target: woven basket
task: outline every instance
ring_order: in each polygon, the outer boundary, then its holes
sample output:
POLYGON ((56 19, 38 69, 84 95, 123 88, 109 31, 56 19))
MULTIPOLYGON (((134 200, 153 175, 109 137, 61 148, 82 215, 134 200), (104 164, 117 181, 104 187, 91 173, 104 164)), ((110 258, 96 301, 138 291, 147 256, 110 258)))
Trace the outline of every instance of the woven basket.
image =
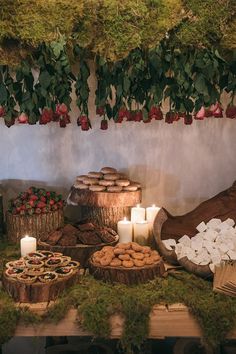
POLYGON ((6 215, 7 237, 10 242, 15 243, 19 242, 20 239, 27 234, 28 235, 35 237, 39 239, 42 234, 50 232, 59 228, 64 225, 64 217, 63 210, 58 210, 46 213, 37 215, 37 214, 31 216, 27 216, 13 215, 7 211, 6 215))
MULTIPOLYGON (((210 278, 214 275, 213 274, 208 265, 198 265, 192 262, 186 257, 184 257, 178 260, 176 254, 174 250, 169 250, 167 249, 162 241, 161 230, 162 230, 162 226, 164 223, 168 218, 168 213, 164 210, 166 209, 161 209, 155 218, 153 230, 155 242, 156 242, 158 250, 162 256, 163 256, 166 261, 174 265, 178 265, 179 264, 185 268, 189 272, 204 278, 210 278)), ((171 234, 169 238, 172 238, 171 234)))

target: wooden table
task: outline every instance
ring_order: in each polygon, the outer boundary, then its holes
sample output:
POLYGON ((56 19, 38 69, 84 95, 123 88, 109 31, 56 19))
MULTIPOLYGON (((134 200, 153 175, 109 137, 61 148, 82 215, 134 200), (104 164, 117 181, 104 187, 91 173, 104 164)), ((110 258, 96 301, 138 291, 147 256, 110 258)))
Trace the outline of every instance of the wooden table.
MULTIPOLYGON (((156 339, 162 339, 166 337, 201 337, 202 335, 201 329, 196 320, 189 312, 187 307, 181 304, 168 305, 156 305, 154 306, 150 316, 150 323, 149 338, 156 339)), ((70 309, 63 320, 56 324, 43 322, 41 324, 25 326, 22 322, 19 322, 15 332, 15 336, 92 336, 92 334, 82 329, 82 328, 79 324, 79 320, 76 309, 70 309)), ((119 315, 114 315, 110 317, 111 329, 111 339, 120 338, 122 333, 124 319, 119 315)), ((50 304, 45 303, 30 304, 29 306, 31 310, 41 315, 50 304)), ((227 338, 236 338, 236 329, 231 332, 227 338)), ((27 304, 18 304, 18 306, 24 306, 27 304)))

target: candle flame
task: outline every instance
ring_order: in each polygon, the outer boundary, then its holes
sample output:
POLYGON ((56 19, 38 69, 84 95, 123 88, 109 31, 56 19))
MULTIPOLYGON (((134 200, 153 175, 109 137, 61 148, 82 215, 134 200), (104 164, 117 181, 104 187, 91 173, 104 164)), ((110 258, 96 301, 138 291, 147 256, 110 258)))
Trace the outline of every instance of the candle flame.
POLYGON ((127 221, 127 217, 124 217, 123 221, 127 221))
POLYGON ((140 204, 136 204, 138 205, 135 207, 140 208, 140 204))
POLYGON ((154 208, 157 206, 154 204, 151 206, 154 208))

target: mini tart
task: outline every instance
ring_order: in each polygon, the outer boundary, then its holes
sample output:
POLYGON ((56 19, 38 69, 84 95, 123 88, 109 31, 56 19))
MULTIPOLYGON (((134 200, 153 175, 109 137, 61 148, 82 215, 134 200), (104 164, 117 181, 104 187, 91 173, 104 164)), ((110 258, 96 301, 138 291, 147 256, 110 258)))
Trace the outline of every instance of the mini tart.
POLYGON ((79 262, 75 261, 71 261, 66 265, 69 267, 73 269, 75 269, 79 268, 80 264, 79 262))
POLYGON ((42 268, 44 266, 44 262, 42 260, 36 258, 32 259, 26 260, 26 266, 29 268, 42 268))
POLYGON ((32 259, 38 259, 42 260, 44 257, 44 255, 42 253, 38 252, 32 252, 28 254, 27 254, 25 258, 29 260, 32 259))
POLYGON ((59 252, 53 252, 53 257, 59 257, 63 256, 63 254, 59 252))
POLYGON ((5 266, 7 267, 5 268, 11 268, 24 269, 25 267, 25 261, 23 259, 19 259, 19 260, 7 262, 5 266))
POLYGON ((67 266, 70 261, 71 261, 71 257, 67 256, 62 256, 60 257, 62 260, 61 266, 67 266))
POLYGON ((38 276, 44 273, 45 271, 44 267, 40 267, 42 268, 29 268, 25 270, 25 274, 33 276, 38 276))
POLYGON ((54 253, 50 251, 44 250, 40 250, 39 252, 44 256, 44 260, 54 256, 54 253))
POLYGON ((60 257, 54 257, 56 256, 52 257, 45 261, 45 266, 49 268, 54 268, 58 267, 62 265, 63 260, 62 256, 60 257))
POLYGON ((71 275, 74 271, 74 269, 68 266, 64 266, 66 267, 59 267, 55 269, 55 273, 59 276, 57 277, 65 277, 71 275))
POLYGON ((45 272, 38 277, 39 281, 43 283, 49 283, 54 281, 57 280, 58 276, 55 272, 50 271, 46 271, 48 272, 45 272))
POLYGON ((37 276, 25 274, 26 273, 21 273, 23 274, 19 274, 17 277, 17 280, 23 283, 27 284, 31 284, 35 282, 37 278, 37 276))
POLYGON ((25 271, 22 269, 13 268, 10 268, 6 269, 5 273, 7 277, 11 278, 15 278, 16 279, 18 275, 22 274, 25 271))

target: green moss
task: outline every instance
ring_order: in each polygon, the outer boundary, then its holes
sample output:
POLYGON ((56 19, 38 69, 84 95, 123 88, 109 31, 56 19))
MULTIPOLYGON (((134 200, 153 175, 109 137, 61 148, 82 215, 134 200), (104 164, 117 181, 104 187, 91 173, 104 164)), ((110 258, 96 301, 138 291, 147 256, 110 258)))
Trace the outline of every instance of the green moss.
POLYGON ((0 292, 0 344, 1 344, 8 340, 14 333, 19 317, 19 313, 15 306, 13 302, 5 292, 1 291, 0 292))

